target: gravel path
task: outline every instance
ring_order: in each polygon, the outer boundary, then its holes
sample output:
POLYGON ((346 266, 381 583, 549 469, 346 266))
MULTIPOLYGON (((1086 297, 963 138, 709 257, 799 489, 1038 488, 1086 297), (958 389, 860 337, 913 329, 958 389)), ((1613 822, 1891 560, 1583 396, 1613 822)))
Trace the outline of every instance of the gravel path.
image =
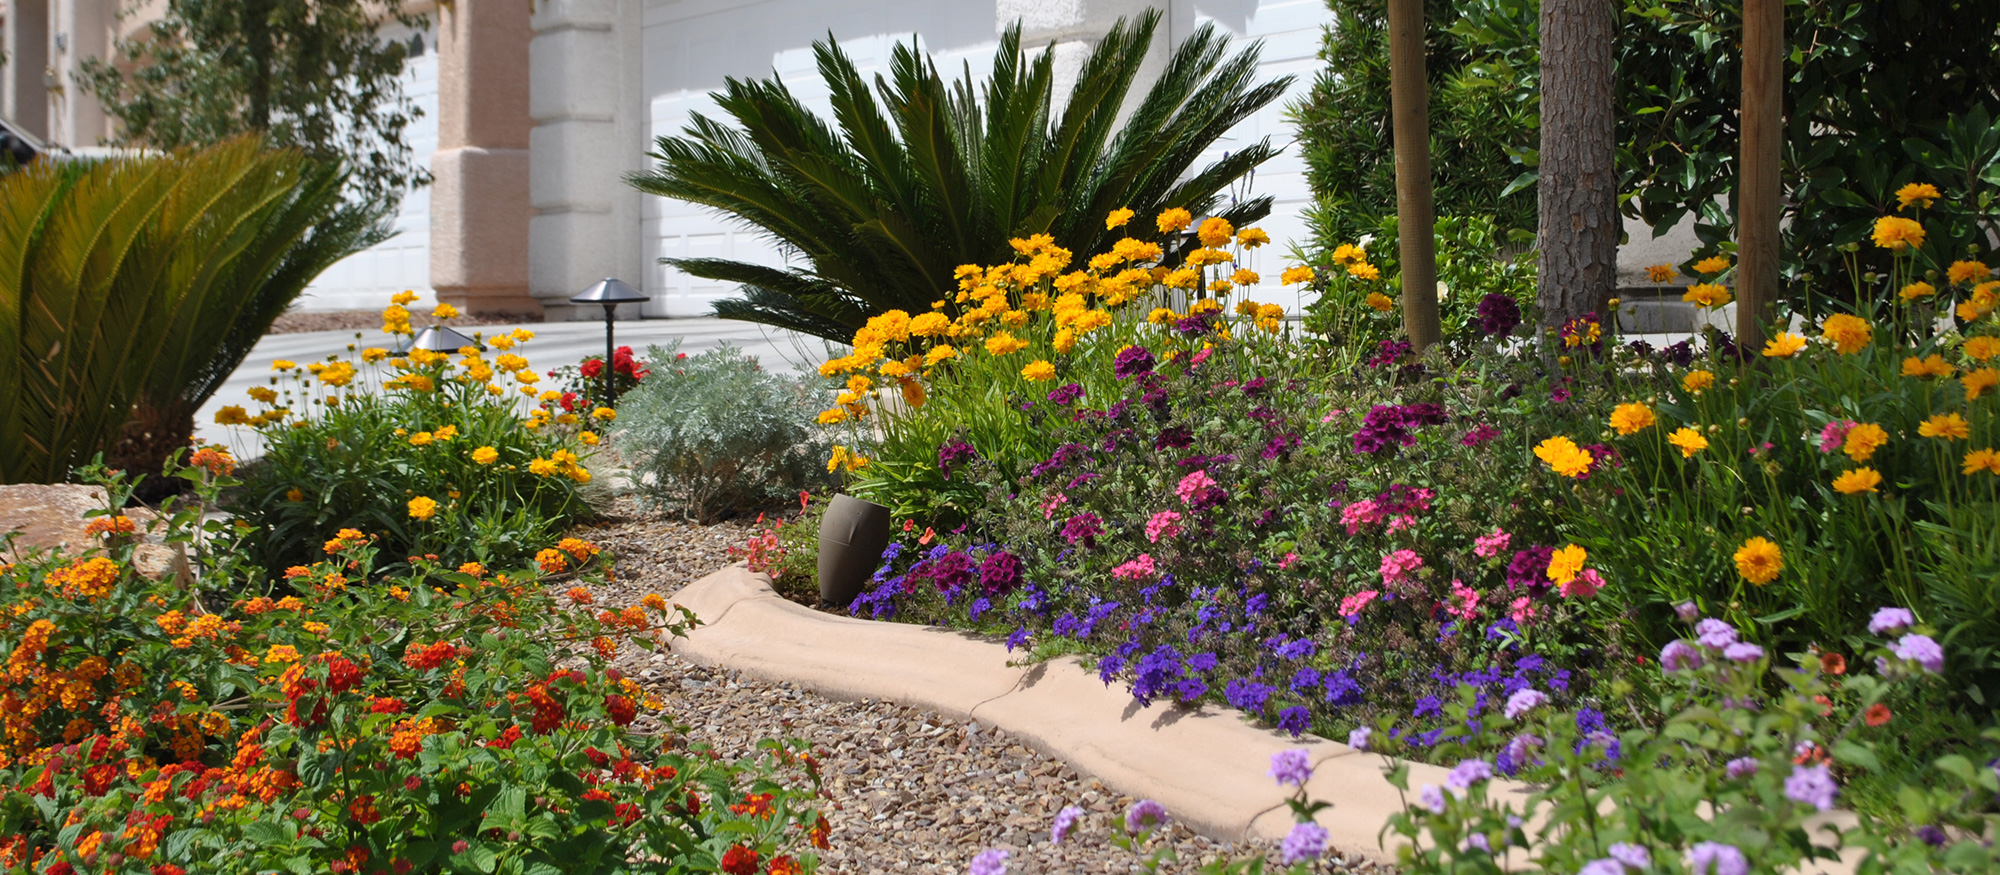
MULTIPOLYGON (((280 314, 268 334, 286 334, 333 330, 375 332, 382 324, 381 309, 368 310, 296 310, 280 314)), ((464 315, 453 320, 452 324, 459 327, 485 325, 516 324, 524 322, 542 322, 540 314, 485 313, 464 315)), ((420 324, 427 324, 428 319, 419 319, 420 324)))
MULTIPOLYGON (((1011 850, 1010 872, 1019 875, 1138 872, 1135 857, 1104 840, 1132 801, 1064 764, 1017 743, 993 727, 947 719, 927 710, 878 701, 839 701, 810 693, 791 683, 770 683, 694 664, 675 655, 634 652, 622 658, 619 666, 649 686, 665 703, 672 720, 685 726, 689 739, 709 743, 725 756, 744 756, 757 738, 783 735, 809 740, 821 754, 831 800, 832 850, 822 856, 822 870, 829 873, 962 873, 974 854, 991 846, 1011 850), (1063 846, 1050 844, 1047 826, 1057 810, 1074 803, 1091 812, 1063 846)), ((728 547, 742 543, 751 529, 747 521, 705 526, 644 515, 628 496, 617 501, 612 518, 588 531, 588 536, 616 553, 616 579, 595 594, 611 607, 632 603, 651 591, 667 594, 729 562, 728 547)), ((1162 866, 1161 872, 1193 872, 1204 862, 1275 851, 1267 843, 1223 843, 1199 836, 1176 824, 1165 834, 1181 863, 1162 866)), ((1350 871, 1345 861, 1327 860, 1320 871, 1350 871)), ((1272 803, 1281 801, 1274 784, 1272 803)))

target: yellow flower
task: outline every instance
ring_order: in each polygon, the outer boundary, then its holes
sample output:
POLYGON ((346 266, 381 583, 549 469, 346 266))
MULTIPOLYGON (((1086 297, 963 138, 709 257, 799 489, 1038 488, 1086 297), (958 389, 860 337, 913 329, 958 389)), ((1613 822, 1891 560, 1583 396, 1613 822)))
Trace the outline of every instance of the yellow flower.
POLYGON ((1968 452, 1964 457, 1962 467, 1962 473, 1969 476, 1981 470, 1986 470, 2000 476, 2000 454, 1990 447, 1968 452))
POLYGON ((1934 354, 1926 358, 1921 358, 1914 356, 1906 357, 1901 364, 1901 372, 1903 376, 1918 377, 1950 377, 1956 369, 1939 355, 1934 354))
POLYGON ((427 446, 433 442, 433 434, 429 432, 417 432, 410 435, 407 442, 412 446, 427 446))
POLYGON ((1921 209, 1930 207, 1933 201, 1941 197, 1939 189, 1934 185, 1927 183, 1910 183, 1900 188, 1896 193, 1899 204, 1899 209, 1907 209, 1914 204, 1921 209))
POLYGON ((513 373, 514 379, 523 384, 532 384, 536 382, 540 379, 539 375, 533 371, 524 369, 513 373))
POLYGON ((1380 273, 1376 266, 1366 262, 1357 262, 1348 266, 1347 271, 1349 275, 1359 279, 1371 281, 1379 279, 1380 273))
POLYGON ((1023 367, 1020 373, 1025 379, 1038 382, 1051 380, 1057 375, 1054 366, 1046 360, 1037 360, 1023 367))
POLYGON ((578 439, 584 444, 588 446, 598 446, 601 442, 601 438, 597 433, 586 430, 578 433, 578 439))
POLYGON ((1379 312, 1387 312, 1394 309, 1395 304, 1393 299, 1386 295, 1379 292, 1370 292, 1364 301, 1367 306, 1379 312))
POLYGON ((1733 299, 1731 292, 1725 287, 1718 284, 1702 283, 1690 286, 1683 294, 1682 301, 1692 302, 1711 309, 1723 306, 1733 299))
POLYGON ((1621 436, 1627 436, 1650 427, 1656 423, 1655 414, 1643 403, 1631 402, 1618 405, 1609 417, 1610 426, 1621 436))
POLYGON ((1840 493, 1850 495, 1862 492, 1876 492, 1883 479, 1880 473, 1873 468, 1862 467, 1840 473, 1832 482, 1833 488, 1840 493))
POLYGON ((1133 210, 1128 208, 1119 208, 1111 212, 1106 219, 1105 226, 1107 230, 1125 226, 1135 214, 1133 210))
POLYGON ((1963 353, 1975 361, 1983 363, 1993 358, 1996 354, 2000 354, 2000 338, 1984 335, 1968 338, 1962 346, 1963 353))
POLYGON ((1784 332, 1780 332, 1768 341, 1761 354, 1766 357, 1783 358, 1789 358, 1805 347, 1807 341, 1804 337, 1784 332))
POLYGON ((1776 544, 1762 537, 1751 537, 1735 553, 1733 557, 1739 574, 1754 584, 1763 585, 1775 580, 1783 568, 1782 553, 1776 544))
POLYGON ((1865 320, 1850 314, 1837 314, 1827 318, 1822 325, 1822 338, 1833 343, 1838 354, 1849 355, 1857 353, 1868 345, 1872 339, 1872 328, 1865 320))
POLYGON ((1909 248, 1922 246, 1925 238, 1925 230, 1919 222, 1906 218, 1894 216, 1886 216, 1877 220, 1872 235, 1873 241, 1878 247, 1900 252, 1909 248))
POLYGON ((1948 440, 1970 439, 1970 423, 1956 412, 1934 415, 1919 425, 1919 436, 1948 440))
POLYGON ((1570 544, 1553 552, 1546 570, 1547 579, 1559 583, 1566 582, 1576 577, 1583 569, 1587 559, 1587 552, 1582 546, 1570 544))
POLYGON ((536 336, 534 332, 528 329, 522 328, 517 328, 508 335, 514 341, 518 343, 524 343, 533 340, 536 336))
POLYGON ((282 371, 292 370, 298 367, 294 362, 287 360, 273 360, 272 367, 273 370, 282 371))
POLYGON ((1235 229, 1227 220, 1220 217, 1211 217, 1203 221, 1197 230, 1197 237, 1203 246, 1212 248, 1225 246, 1229 244, 1235 233, 1235 229))
POLYGON ((295 487, 287 490, 286 495, 286 500, 292 502, 301 502, 304 498, 304 493, 299 489, 295 487))
POLYGON ((482 465, 489 465, 497 461, 499 454, 496 448, 491 446, 482 446, 472 451, 470 457, 476 463, 482 465))
POLYGON ((1314 273, 1312 268, 1308 266, 1296 266, 1284 270, 1281 275, 1281 282, 1286 285, 1312 282, 1314 278, 1314 273))
POLYGON ((1697 262, 1694 266, 1694 270, 1699 274, 1708 275, 1719 274, 1727 270, 1731 265, 1731 260, 1726 255, 1715 255, 1697 262))
POLYGON ((1270 239, 1267 233, 1258 228, 1245 228, 1237 234, 1237 244, 1246 249, 1259 247, 1270 243, 1270 239))
POLYGON ((496 349, 504 351, 510 350, 515 346, 516 342, 510 335, 499 335, 488 341, 488 345, 496 349))
POLYGON ((1676 272, 1672 265, 1666 264, 1656 264, 1645 267, 1645 275, 1650 282, 1659 283, 1670 282, 1674 277, 1676 272))
POLYGON ((426 496, 419 496, 409 501, 407 507, 409 516, 418 520, 429 520, 435 515, 438 505, 436 501, 426 496))
POLYGON ((591 413, 591 418, 603 422, 609 422, 614 421, 617 417, 617 413, 614 409, 607 407, 597 407, 591 413))
POLYGON ((1582 477, 1587 473, 1593 460, 1591 453, 1579 447, 1567 437, 1557 436, 1546 439, 1534 448, 1534 454, 1549 466, 1552 471, 1567 477, 1582 477))
POLYGON ((1026 341, 1015 337, 1010 332, 1001 331, 986 340, 984 346, 989 355, 998 356, 1007 355, 1025 348, 1029 345, 1026 341))
POLYGON ((229 405, 223 407, 215 414, 214 421, 218 424, 232 426, 245 424, 251 421, 246 409, 240 406, 229 405))
POLYGON ((274 403, 278 397, 275 391, 267 387, 258 386, 249 388, 248 393, 251 398, 259 403, 268 404, 274 403))
POLYGON ((433 317, 442 320, 449 320, 458 317, 461 313, 456 307, 448 303, 439 303, 433 311, 433 317))
POLYGON ((1076 330, 1069 328, 1064 328, 1057 331, 1052 339, 1051 346, 1058 354, 1068 354, 1074 349, 1076 341, 1076 330))
POLYGON ((926 403, 927 397, 926 392, 921 382, 912 378, 905 378, 898 381, 898 385, 907 405, 913 408, 920 408, 926 403))
POLYGON ((272 645, 263 658, 263 662, 281 664, 295 662, 300 658, 296 649, 289 645, 272 645))
POLYGON ((1183 208, 1176 207, 1168 209, 1160 213, 1156 219, 1156 226, 1161 233, 1172 233, 1184 230, 1192 223, 1193 218, 1190 212, 1183 208))
POLYGON ((1240 268, 1232 274, 1230 280, 1233 284, 1241 286, 1255 285, 1261 281, 1260 275, 1254 271, 1244 268, 1240 268))
POLYGON ((361 355, 364 362, 372 364, 379 362, 388 357, 389 351, 379 347, 370 347, 361 351, 361 355))
POLYGON ((543 477, 552 476, 558 472, 558 464, 552 460, 543 458, 536 458, 531 460, 528 466, 530 473, 543 477))
POLYGON ((1695 370, 1685 374, 1681 382, 1683 390, 1693 394, 1698 394, 1714 385, 1716 378, 1713 373, 1705 370, 1695 370))
POLYGON ((2000 384, 2000 369, 1987 367, 1969 372, 1960 378, 1961 383, 1965 391, 1965 400, 1970 401, 1975 400, 1980 397, 1988 390, 2000 384))
POLYGON ((843 407, 838 406, 825 410, 818 414, 817 423, 824 425, 837 424, 848 419, 848 411, 843 407))
POLYGON ((1680 450, 1684 458, 1692 457, 1696 453, 1708 447, 1709 443, 1701 433, 1694 429, 1687 427, 1681 427, 1669 435, 1668 442, 1680 450))
POLYGON ((392 302, 399 306, 413 303, 418 300, 419 296, 411 290, 406 290, 392 296, 392 302))
POLYGON ((1871 423, 1863 423, 1854 426, 1847 432, 1841 450, 1856 462, 1866 462, 1878 448, 1885 444, 1888 438, 1887 432, 1879 425, 1871 423))
POLYGON ((1936 288, 1929 283, 1919 281, 1907 285, 1900 290, 1899 297, 1904 301, 1912 301, 1922 298, 1927 298, 1936 295, 1936 288))
POLYGON ((433 433, 433 438, 439 442, 447 442, 456 437, 458 431, 455 425, 447 425, 436 429, 433 433))
POLYGON ((1340 244, 1331 255, 1331 260, 1338 264, 1347 265, 1363 261, 1366 257, 1365 251, 1361 246, 1353 244, 1340 244))
POLYGON ((1984 263, 1974 260, 1963 260, 1952 262, 1947 271, 1947 278, 1950 283, 1960 284, 1983 280, 1991 274, 1991 270, 1984 263))
POLYGON ((1165 285, 1172 288, 1187 289, 1192 288, 1199 282, 1201 275, 1199 270, 1192 268, 1182 268, 1169 272, 1161 282, 1165 285))
POLYGON ((940 344, 930 349, 925 355, 925 365, 933 366, 956 357, 960 354, 954 347, 947 344, 940 344))

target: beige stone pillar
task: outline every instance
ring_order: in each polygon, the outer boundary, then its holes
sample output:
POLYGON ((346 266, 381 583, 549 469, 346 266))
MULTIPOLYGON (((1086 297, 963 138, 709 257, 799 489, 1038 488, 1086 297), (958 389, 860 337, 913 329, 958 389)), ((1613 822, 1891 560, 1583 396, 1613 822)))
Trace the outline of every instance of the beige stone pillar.
POLYGON ((48 61, 55 83, 48 94, 49 140, 73 148, 99 146, 110 134, 106 113, 81 76, 81 67, 85 59, 110 59, 117 15, 116 0, 50 0, 50 33, 48 61))
POLYGON ((30 134, 44 138, 49 136, 47 83, 49 51, 49 0, 6 0, 4 35, 5 64, 0 64, 0 112, 30 134))
POLYGON ((529 152, 530 134, 528 54, 532 31, 528 6, 518 0, 457 0, 440 6, 437 19, 439 147, 432 157, 430 278, 439 299, 469 312, 541 314, 542 307, 529 290, 528 228, 533 211, 529 200, 529 152))

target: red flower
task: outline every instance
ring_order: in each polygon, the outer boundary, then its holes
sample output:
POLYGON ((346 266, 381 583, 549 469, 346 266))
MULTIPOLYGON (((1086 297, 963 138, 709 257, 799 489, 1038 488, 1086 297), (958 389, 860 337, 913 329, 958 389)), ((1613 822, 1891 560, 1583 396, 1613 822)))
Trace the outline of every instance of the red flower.
POLYGON ((604 364, 601 358, 589 358, 582 362, 580 369, 582 375, 589 378, 595 378, 600 377, 603 371, 604 364))
POLYGON ((757 875, 759 857, 756 852, 740 845, 732 845, 724 855, 721 862, 722 871, 731 875, 757 875))
POLYGON ((1864 716, 1865 723, 1871 727, 1878 727, 1890 721, 1894 715, 1887 706, 1880 703, 1876 703, 1868 708, 1864 716))
POLYGON ((626 726, 632 723, 636 717, 636 706, 632 699, 624 696, 614 694, 605 696, 605 707, 613 723, 619 726, 626 726))
POLYGON ((151 865, 150 872, 154 875, 185 875, 185 870, 177 865, 166 863, 151 865))
POLYGON ((438 668, 447 660, 456 655, 456 647, 447 641, 439 641, 428 645, 420 646, 413 643, 407 647, 403 660, 410 667, 419 670, 428 670, 438 668))
POLYGON ((1846 663, 1844 658, 1841 654, 1829 652, 1821 655, 1820 660, 1821 668, 1824 673, 1832 675, 1843 675, 1846 670, 1846 663))
POLYGON ((486 743, 487 748, 510 749, 514 743, 524 735, 518 725, 509 725, 499 737, 486 743))

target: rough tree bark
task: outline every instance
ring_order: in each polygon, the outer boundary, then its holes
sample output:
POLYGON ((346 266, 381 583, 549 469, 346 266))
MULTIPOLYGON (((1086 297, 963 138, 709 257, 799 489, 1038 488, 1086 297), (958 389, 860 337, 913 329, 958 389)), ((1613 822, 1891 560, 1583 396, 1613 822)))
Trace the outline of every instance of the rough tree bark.
POLYGON ((1404 325, 1411 345, 1420 352, 1441 338, 1436 285, 1435 226, 1432 176, 1429 152, 1429 124, 1423 0, 1389 0, 1387 17, 1391 54, 1391 91, 1398 213, 1398 231, 1404 325))
POLYGON ((1600 310, 1614 293, 1617 242, 1622 228, 1618 213, 1613 110, 1613 42, 1614 12, 1612 0, 1542 0, 1540 14, 1542 98, 1538 188, 1540 265, 1537 297, 1545 327, 1557 326, 1578 315, 1600 310))
POLYGON ((1739 252, 1736 325, 1738 342, 1751 350, 1763 344, 1763 322, 1769 318, 1779 279, 1778 243, 1780 234, 1784 36, 1783 0, 1745 0, 1739 174, 1736 195, 1739 252))

